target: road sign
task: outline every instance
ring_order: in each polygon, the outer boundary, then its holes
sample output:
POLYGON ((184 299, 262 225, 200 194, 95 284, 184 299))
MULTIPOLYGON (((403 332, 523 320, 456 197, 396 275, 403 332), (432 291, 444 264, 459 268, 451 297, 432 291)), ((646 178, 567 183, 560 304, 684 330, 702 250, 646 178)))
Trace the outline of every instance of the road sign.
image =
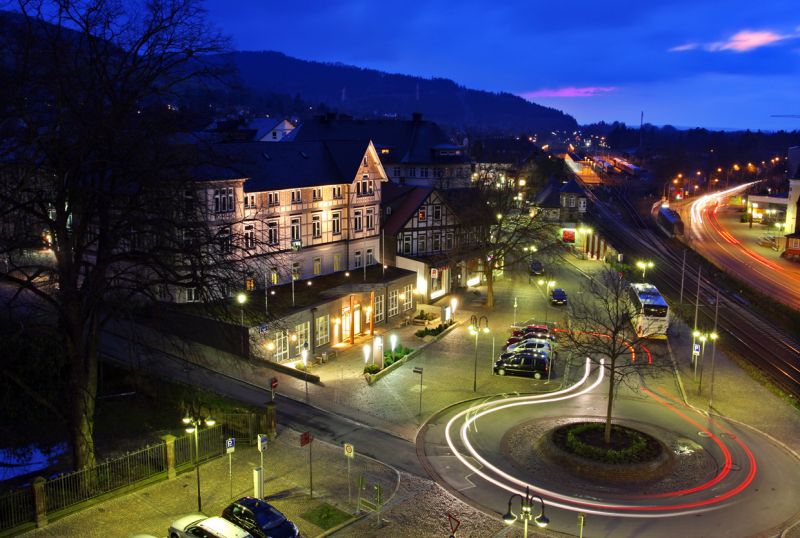
POLYGON ((265 452, 267 449, 268 442, 268 438, 266 434, 258 434, 258 448, 259 452, 265 452))
POLYGON ((226 453, 230 454, 234 452, 235 450, 235 438, 228 438, 225 445, 226 447, 226 453))
POLYGON ((311 432, 303 432, 300 437, 300 446, 302 447, 308 445, 313 439, 313 438, 310 433, 311 432))
POLYGON ((413 373, 420 374, 424 373, 423 372, 423 368, 421 367, 414 367, 413 369, 413 373))
POLYGON ((272 390, 273 390, 277 389, 278 385, 278 379, 275 377, 274 376, 271 380, 270 385, 272 390))
POLYGON ((268 331, 268 327, 267 323, 261 323, 258 328, 259 334, 266 334, 268 331))
POLYGON ((699 355, 701 350, 701 344, 696 343, 693 347, 693 355, 699 355))
POLYGON ((344 443, 344 455, 349 458, 354 458, 355 454, 353 445, 349 443, 344 443))
POLYGON ((454 538, 458 528, 460 525, 460 520, 459 520, 447 512, 446 514, 451 531, 451 538, 454 538))

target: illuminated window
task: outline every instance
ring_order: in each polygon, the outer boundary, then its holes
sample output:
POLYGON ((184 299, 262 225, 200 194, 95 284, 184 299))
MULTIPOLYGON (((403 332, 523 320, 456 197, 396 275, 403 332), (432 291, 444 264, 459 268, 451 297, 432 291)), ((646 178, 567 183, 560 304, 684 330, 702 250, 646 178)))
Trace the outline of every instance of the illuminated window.
POLYGON ((320 275, 321 273, 321 257, 315 257, 313 260, 313 274, 316 275, 320 275))

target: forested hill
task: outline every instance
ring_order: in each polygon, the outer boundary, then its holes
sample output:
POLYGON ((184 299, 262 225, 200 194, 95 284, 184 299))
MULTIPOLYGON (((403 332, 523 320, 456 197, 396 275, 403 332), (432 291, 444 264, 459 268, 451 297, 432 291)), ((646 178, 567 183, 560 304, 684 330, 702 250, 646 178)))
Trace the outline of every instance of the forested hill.
POLYGON ((446 79, 427 79, 419 77, 392 74, 350 66, 301 60, 276 52, 234 52, 223 56, 237 67, 241 84, 252 90, 297 96, 305 102, 326 105, 329 109, 361 116, 390 116, 408 117, 414 112, 421 112, 425 118, 447 125, 461 128, 510 132, 542 132, 560 129, 574 129, 577 125, 575 119, 560 111, 532 103, 510 93, 495 93, 468 89, 446 79))

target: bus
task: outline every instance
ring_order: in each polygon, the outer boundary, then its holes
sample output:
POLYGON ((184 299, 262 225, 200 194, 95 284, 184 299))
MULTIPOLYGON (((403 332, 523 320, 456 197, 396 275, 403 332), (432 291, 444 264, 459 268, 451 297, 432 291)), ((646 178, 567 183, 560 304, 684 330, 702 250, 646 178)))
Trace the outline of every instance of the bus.
POLYGON ((630 298, 634 311, 632 317, 632 322, 637 335, 642 338, 655 339, 667 339, 669 309, 665 300, 654 285, 646 283, 631 283, 629 288, 630 292, 630 298))

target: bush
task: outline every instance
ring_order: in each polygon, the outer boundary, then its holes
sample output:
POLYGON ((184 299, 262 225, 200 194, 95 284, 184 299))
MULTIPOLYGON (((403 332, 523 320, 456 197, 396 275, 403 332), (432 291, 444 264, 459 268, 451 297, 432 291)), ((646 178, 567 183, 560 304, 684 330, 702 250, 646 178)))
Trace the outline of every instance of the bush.
POLYGON ((452 321, 448 322, 439 324, 436 328, 427 328, 416 331, 415 335, 422 338, 423 337, 431 335, 431 336, 435 336, 440 334, 452 324, 452 321))
POLYGON ((300 361, 295 362, 295 369, 306 372, 310 369, 309 366, 305 365, 300 361))
POLYGON ((369 364, 364 367, 363 373, 366 374, 371 374, 373 375, 377 373, 381 370, 380 366, 376 364, 369 364))
POLYGON ((392 356, 385 354, 384 357, 384 368, 391 366, 395 361, 395 360, 392 356))
POLYGON ((602 440, 605 423, 582 423, 569 425, 556 430, 554 437, 556 444, 576 455, 595 461, 611 464, 619 464, 638 463, 654 459, 661 453, 661 448, 657 441, 642 433, 632 429, 617 425, 612 425, 612 446, 605 446, 602 440))
POLYGON ((432 313, 428 313, 421 310, 413 319, 429 321, 436 319, 437 317, 439 317, 432 313))

